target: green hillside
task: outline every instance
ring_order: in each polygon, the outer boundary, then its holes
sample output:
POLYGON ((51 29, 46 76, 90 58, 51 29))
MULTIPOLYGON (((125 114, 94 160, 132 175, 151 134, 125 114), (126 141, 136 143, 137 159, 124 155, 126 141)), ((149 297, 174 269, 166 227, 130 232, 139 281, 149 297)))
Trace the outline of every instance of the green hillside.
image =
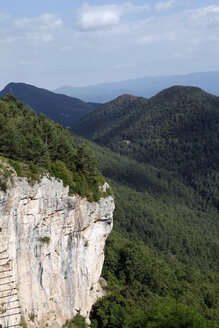
POLYGON ((147 103, 146 99, 129 95, 123 95, 108 103, 99 107, 100 109, 86 116, 74 126, 74 130, 87 138, 95 140, 99 137, 115 131, 121 126, 126 126, 128 121, 137 114, 139 107, 141 111, 143 105, 144 106, 147 103))
MULTIPOLYGON (((103 273, 109 284, 109 294, 95 305, 91 315, 92 327, 159 328, 219 327, 219 290, 219 236, 218 203, 219 113, 219 98, 208 94, 198 88, 172 87, 161 92, 153 98, 145 99, 124 95, 102 106, 78 123, 74 129, 98 144, 87 141, 88 145, 92 148, 99 163, 100 170, 110 183, 115 195, 114 232, 107 241, 106 256, 103 273)), ((84 140, 78 137, 78 142, 84 140)))
MULTIPOLYGON (((201 200, 197 198, 192 188, 187 186, 166 170, 158 169, 151 165, 140 163, 125 156, 120 155, 87 140, 87 144, 94 152, 99 164, 100 169, 112 187, 115 198, 116 209, 114 213, 114 231, 108 239, 105 251, 105 260, 103 274, 109 284, 109 294, 95 305, 92 315, 93 327, 163 327, 158 325, 150 326, 148 317, 152 315, 151 311, 161 312, 162 324, 165 316, 170 315, 173 322, 180 320, 180 315, 190 317, 193 323, 186 323, 182 326, 168 324, 164 327, 209 327, 207 323, 198 320, 199 314, 203 316, 214 324, 212 327, 219 327, 219 289, 219 227, 218 214, 212 205, 207 211, 203 210, 201 200), (180 313, 176 314, 176 307, 180 313)), ((85 142, 84 138, 73 136, 78 143, 85 142)))
POLYGON ((200 89, 192 87, 172 87, 161 92, 148 100, 140 98, 135 98, 134 102, 129 99, 131 97, 123 96, 124 104, 120 105, 120 101, 121 97, 109 103, 102 106, 81 121, 75 126, 74 130, 79 133, 121 154, 124 154, 141 162, 152 164, 154 167, 165 169, 174 173, 184 182, 195 190, 197 195, 202 198, 203 207, 210 203, 218 207, 218 197, 219 193, 218 189, 219 143, 219 98, 209 94, 200 89))
POLYGON ((122 234, 127 238, 144 241, 147 245, 168 256, 176 258, 181 262, 185 263, 197 268, 206 268, 219 272, 219 223, 217 210, 212 206, 207 209, 203 209, 202 200, 197 198, 194 190, 185 184, 175 175, 164 169, 159 169, 149 164, 140 163, 123 155, 124 156, 115 153, 106 148, 74 135, 74 139, 79 143, 86 142, 93 151, 98 161, 100 170, 112 187, 115 198, 116 209, 114 213, 115 222, 114 229, 122 234))

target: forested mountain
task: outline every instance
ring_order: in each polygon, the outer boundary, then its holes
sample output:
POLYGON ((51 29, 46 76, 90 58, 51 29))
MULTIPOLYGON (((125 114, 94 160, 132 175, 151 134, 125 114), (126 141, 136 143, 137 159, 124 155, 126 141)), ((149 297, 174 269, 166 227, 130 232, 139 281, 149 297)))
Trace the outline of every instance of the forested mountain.
POLYGON ((185 184, 174 174, 167 170, 155 167, 146 163, 140 163, 126 156, 117 154, 104 147, 98 145, 75 135, 74 138, 79 144, 85 141, 94 152, 99 164, 99 168, 109 182, 115 196, 114 231, 108 239, 105 254, 105 261, 103 274, 107 281, 109 294, 104 298, 96 303, 91 314, 92 327, 101 328, 119 327, 130 328, 143 328, 156 327, 181 328, 196 327, 201 328, 218 327, 219 323, 219 255, 219 228, 218 213, 214 206, 209 205, 207 209, 203 209, 202 200, 197 198, 194 190, 185 184))
POLYGON ((74 130, 85 137, 96 141, 96 136, 100 134, 103 135, 107 134, 108 132, 117 128, 119 129, 122 125, 126 126, 126 121, 137 113, 137 110, 140 106, 140 110, 147 102, 147 99, 128 95, 122 95, 114 100, 101 106, 91 114, 86 116, 73 127, 74 130))
POLYGON ((123 94, 131 94, 136 96, 140 96, 148 98, 153 96, 157 93, 163 89, 176 85, 190 86, 194 86, 199 87, 209 92, 219 96, 219 72, 198 72, 189 74, 181 75, 159 76, 148 76, 136 79, 118 82, 110 83, 104 83, 82 87, 77 87, 63 86, 53 91, 59 93, 60 93, 79 98, 85 101, 89 101, 105 103, 123 94))
MULTIPOLYGON (((197 327, 202 328, 219 326, 219 289, 219 231, 218 208, 219 108, 219 98, 211 95, 198 88, 178 86, 164 90, 150 99, 124 95, 102 106, 79 122, 73 129, 100 145, 87 141, 97 157, 100 169, 114 190, 116 207, 114 228, 115 232, 108 238, 105 264, 103 273, 109 284, 110 294, 95 304, 91 317, 93 328, 119 327, 130 328, 197 327)), ((84 139, 79 138, 80 143, 84 139)))
POLYGON ((10 83, 0 92, 0 96, 5 96, 8 94, 14 95, 17 99, 21 101, 36 112, 37 114, 41 113, 45 114, 48 118, 52 119, 66 127, 70 127, 71 126, 82 118, 82 117, 91 112, 98 107, 98 104, 86 103, 79 99, 70 97, 65 95, 57 94, 47 90, 23 83, 10 83))
POLYGON ((130 96, 122 96, 102 106, 79 122, 74 128, 75 131, 121 154, 124 154, 140 162, 151 164, 157 168, 165 169, 171 172, 188 185, 191 186, 198 196, 202 198, 203 204, 212 203, 218 207, 218 168, 219 164, 218 160, 219 152, 219 98, 209 94, 198 88, 176 86, 162 91, 155 96, 147 100, 142 98, 134 98, 130 96))
POLYGON ((79 143, 86 142, 93 151, 98 161, 100 170, 110 183, 115 194, 116 209, 115 214, 115 229, 126 237, 134 240, 137 239, 144 241, 147 245, 167 255, 176 257, 179 261, 197 268, 207 268, 219 272, 219 246, 218 242, 219 224, 217 212, 213 205, 205 209, 202 205, 202 199, 197 199, 195 191, 184 183, 181 180, 176 174, 162 168, 158 168, 146 163, 140 163, 124 155, 120 155, 94 143, 75 135, 74 138, 79 143))

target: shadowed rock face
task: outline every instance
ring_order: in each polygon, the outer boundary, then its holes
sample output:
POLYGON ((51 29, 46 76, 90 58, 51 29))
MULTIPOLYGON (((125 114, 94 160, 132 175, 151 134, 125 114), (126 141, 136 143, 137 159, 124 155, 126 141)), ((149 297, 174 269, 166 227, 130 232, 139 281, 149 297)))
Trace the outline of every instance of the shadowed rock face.
MULTIPOLYGON (((8 188, 7 192, 0 191, 0 252, 4 251, 8 258, 11 278, 6 278, 7 272, 0 273, 0 277, 12 286, 11 281, 15 281, 13 285, 16 289, 18 310, 9 310, 11 306, 5 305, 5 315, 20 312, 25 318, 29 327, 61 327, 65 320, 74 316, 79 309, 82 315, 88 316, 92 305, 98 297, 104 295, 99 283, 104 257, 104 249, 105 241, 112 228, 112 218, 114 207, 113 197, 101 198, 99 203, 95 202, 91 203, 77 195, 72 197, 68 196, 68 187, 64 187, 62 182, 44 177, 40 183, 36 183, 32 188, 25 178, 14 177, 14 183, 8 188), (30 320, 31 315, 34 321, 30 320)), ((19 323, 21 315, 17 315, 0 318, 0 324, 7 326, 19 323)), ((4 297, 4 302, 14 301, 14 296, 4 297)), ((3 292, 0 286, 0 296, 8 296, 10 292, 3 292)))

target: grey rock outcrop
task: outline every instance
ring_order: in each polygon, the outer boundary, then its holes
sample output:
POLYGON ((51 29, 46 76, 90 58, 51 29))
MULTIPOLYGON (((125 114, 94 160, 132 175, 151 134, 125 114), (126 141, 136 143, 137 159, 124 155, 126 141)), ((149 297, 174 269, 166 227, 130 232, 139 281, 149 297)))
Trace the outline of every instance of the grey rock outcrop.
POLYGON ((99 202, 90 202, 75 195, 71 197, 68 194, 68 187, 64 187, 62 182, 44 177, 40 182, 31 187, 26 178, 19 178, 15 176, 12 183, 6 192, 0 191, 0 317, 0 323, 5 327, 19 324, 21 317, 25 317, 28 327, 61 327, 65 320, 71 318, 80 310, 81 314, 87 317, 93 304, 97 298, 104 294, 99 282, 104 259, 104 249, 105 241, 111 230, 113 222, 112 218, 114 207, 113 197, 101 198, 99 202))

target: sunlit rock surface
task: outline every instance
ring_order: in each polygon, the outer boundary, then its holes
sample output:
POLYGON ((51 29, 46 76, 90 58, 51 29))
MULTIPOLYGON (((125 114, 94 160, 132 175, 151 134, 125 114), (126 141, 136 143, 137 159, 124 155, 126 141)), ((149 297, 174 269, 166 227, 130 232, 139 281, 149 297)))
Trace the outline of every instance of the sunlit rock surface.
POLYGON ((68 196, 68 187, 64 187, 62 182, 44 177, 40 183, 36 183, 32 188, 25 178, 19 178, 15 176, 14 181, 6 192, 0 191, 0 309, 0 323, 4 327, 19 324, 22 315, 26 320, 28 327, 61 327, 65 320, 73 317, 79 310, 82 315, 87 316, 93 304, 99 296, 104 295, 99 283, 104 257, 104 247, 106 239, 112 228, 113 220, 114 201, 112 197, 101 198, 99 203, 95 202, 91 203, 77 195, 72 197, 68 196))

